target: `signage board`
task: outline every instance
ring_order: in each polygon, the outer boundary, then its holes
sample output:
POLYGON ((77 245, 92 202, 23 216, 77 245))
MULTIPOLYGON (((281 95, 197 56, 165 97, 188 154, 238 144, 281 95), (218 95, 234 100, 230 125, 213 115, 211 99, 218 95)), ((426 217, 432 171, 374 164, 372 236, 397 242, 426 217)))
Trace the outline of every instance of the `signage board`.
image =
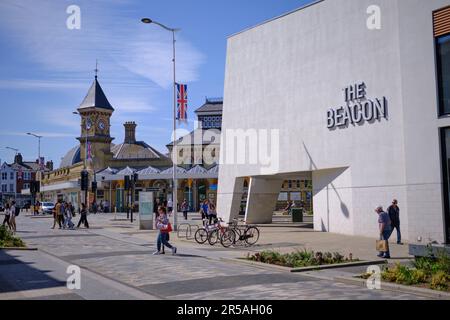
POLYGON ((154 204, 153 199, 153 192, 146 192, 142 191, 140 192, 139 193, 139 212, 140 230, 152 230, 153 228, 153 208, 154 204))
POLYGON ((344 94, 345 105, 337 108, 330 108, 327 112, 327 129, 344 128, 350 125, 360 125, 383 119, 388 119, 388 101, 386 97, 377 98, 371 99, 367 98, 366 84, 362 82, 347 87, 343 90, 344 94))

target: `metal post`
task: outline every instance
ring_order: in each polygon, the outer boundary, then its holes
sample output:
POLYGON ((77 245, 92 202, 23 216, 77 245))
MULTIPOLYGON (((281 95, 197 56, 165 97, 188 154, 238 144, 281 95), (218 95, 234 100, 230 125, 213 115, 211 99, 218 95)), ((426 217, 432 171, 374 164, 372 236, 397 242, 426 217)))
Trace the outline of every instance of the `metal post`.
MULTIPOLYGON (((38 139, 38 158, 39 168, 38 172, 39 178, 39 192, 41 195, 41 191, 40 191, 42 186, 41 185, 41 180, 42 176, 41 169, 41 157, 40 146, 41 136, 39 136, 38 139)), ((36 195, 34 200, 35 204, 36 206, 36 195)), ((42 196, 41 199, 42 201, 42 196)))
POLYGON ((173 229, 177 231, 177 179, 176 174, 177 162, 176 129, 176 50, 175 46, 176 46, 175 32, 181 29, 170 28, 160 23, 148 18, 144 18, 140 20, 144 23, 149 24, 153 23, 159 26, 168 31, 172 32, 173 46, 173 93, 173 129, 174 143, 172 151, 173 172, 172 181, 172 200, 173 208, 175 212, 173 222, 173 229))
POLYGON ((130 179, 131 181, 131 195, 130 210, 130 214, 131 218, 130 220, 132 224, 133 222, 133 217, 134 203, 134 199, 135 185, 134 176, 131 176, 132 179, 130 179))
POLYGON ((176 175, 177 163, 177 147, 176 124, 176 104, 177 106, 176 99, 176 46, 175 31, 176 30, 172 29, 173 41, 173 77, 174 85, 173 83, 174 88, 173 89, 174 93, 173 110, 173 130, 174 134, 173 157, 173 189, 172 196, 173 210, 174 216, 173 221, 174 221, 173 225, 173 229, 177 231, 177 179, 176 175))

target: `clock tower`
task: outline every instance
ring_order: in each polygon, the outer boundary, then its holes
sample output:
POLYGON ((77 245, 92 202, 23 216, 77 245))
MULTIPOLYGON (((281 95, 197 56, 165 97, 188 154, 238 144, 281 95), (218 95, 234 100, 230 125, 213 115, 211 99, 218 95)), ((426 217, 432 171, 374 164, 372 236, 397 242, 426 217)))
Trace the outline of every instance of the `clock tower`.
POLYGON ((86 158, 86 152, 92 157, 84 163, 97 171, 106 167, 113 156, 111 152, 111 143, 113 139, 110 135, 110 119, 114 110, 105 95, 99 83, 96 75, 94 80, 85 98, 77 110, 81 118, 81 136, 77 138, 80 142, 80 157, 84 162, 86 158))

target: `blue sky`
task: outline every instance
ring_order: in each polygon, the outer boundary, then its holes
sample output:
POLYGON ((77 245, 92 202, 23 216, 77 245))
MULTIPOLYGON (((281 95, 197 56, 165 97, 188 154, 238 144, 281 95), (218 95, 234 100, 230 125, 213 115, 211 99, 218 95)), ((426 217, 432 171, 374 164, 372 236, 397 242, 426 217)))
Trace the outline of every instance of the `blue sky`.
MULTIPOLYGON (((99 80, 110 102, 116 110, 113 115, 111 133, 117 144, 123 141, 123 122, 136 120, 138 141, 142 139, 162 152, 167 152, 165 145, 170 141, 172 108, 171 69, 171 34, 153 25, 140 24, 140 17, 149 17, 168 26, 182 28, 177 37, 177 81, 188 84, 190 120, 194 119, 194 110, 203 104, 205 97, 223 97, 223 89, 227 36, 304 5, 312 0, 193 0, 189 1, 107 0, 84 1, 46 0, 0 0, 0 102, 1 113, 0 136, 0 160, 10 162, 15 152, 4 148, 8 146, 19 149, 26 160, 37 159, 37 139, 24 134, 29 131, 44 135, 41 146, 41 154, 59 166, 60 160, 69 149, 77 144, 76 138, 80 133, 80 119, 72 113, 82 101, 93 80, 96 59, 99 59, 99 80), (70 30, 65 26, 68 15, 65 11, 69 5, 78 5, 81 10, 81 30, 70 30)), ((194 124, 190 121, 185 129, 192 129, 194 124)))

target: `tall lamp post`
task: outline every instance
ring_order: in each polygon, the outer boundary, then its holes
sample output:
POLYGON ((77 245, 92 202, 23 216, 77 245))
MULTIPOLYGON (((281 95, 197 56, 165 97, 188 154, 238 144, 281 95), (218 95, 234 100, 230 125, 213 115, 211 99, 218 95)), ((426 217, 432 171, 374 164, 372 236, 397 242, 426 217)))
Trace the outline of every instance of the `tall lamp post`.
POLYGON ((172 32, 173 48, 173 103, 173 141, 174 141, 173 145, 172 156, 173 168, 172 185, 173 189, 172 194, 172 198, 174 214, 174 218, 173 229, 177 231, 177 180, 176 176, 177 164, 177 151, 176 140, 177 142, 176 133, 176 78, 176 44, 175 33, 181 29, 170 28, 160 23, 148 18, 144 18, 140 20, 146 24, 155 24, 159 26, 168 31, 172 32))
MULTIPOLYGON (((42 170, 41 157, 40 148, 41 142, 41 138, 43 138, 44 137, 33 133, 28 132, 27 135, 32 136, 38 139, 38 161, 39 167, 38 171, 39 177, 39 191, 41 188, 41 184, 42 170)), ((36 202, 36 199, 35 200, 36 202)))

